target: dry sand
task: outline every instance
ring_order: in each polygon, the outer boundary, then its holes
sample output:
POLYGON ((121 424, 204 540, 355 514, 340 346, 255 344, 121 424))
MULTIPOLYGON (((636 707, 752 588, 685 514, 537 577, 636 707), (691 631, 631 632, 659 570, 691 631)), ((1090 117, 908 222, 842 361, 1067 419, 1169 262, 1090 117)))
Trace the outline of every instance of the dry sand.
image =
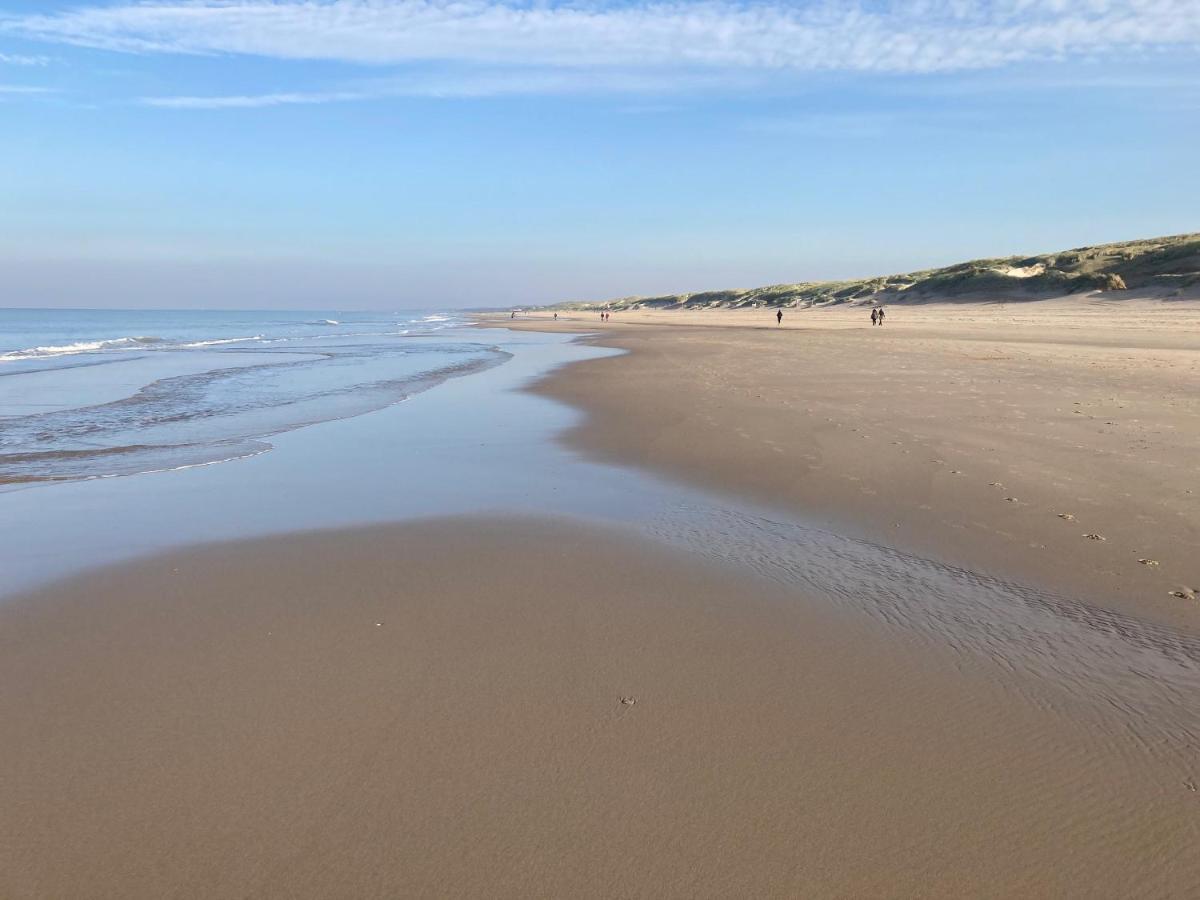
POLYGON ((1185 787, 1187 776, 1101 718, 1090 718, 1050 692, 1024 692, 991 669, 857 618, 613 534, 565 522, 460 520, 278 538, 192 550, 88 575, 0 607, 0 897, 272 897, 1195 896, 1200 887, 1200 795, 1185 787))
POLYGON ((784 326, 775 327, 774 311, 618 312, 603 326, 595 313, 527 314, 515 326, 596 331, 602 344, 631 350, 629 356, 588 361, 554 373, 536 389, 587 411, 587 421, 565 437, 571 445, 599 458, 633 464, 798 511, 843 532, 975 570, 1021 580, 1174 626, 1200 629, 1200 604, 1192 596, 1200 580, 1200 302, 1075 299, 1034 303, 892 306, 884 328, 871 327, 868 307, 785 311, 784 326))

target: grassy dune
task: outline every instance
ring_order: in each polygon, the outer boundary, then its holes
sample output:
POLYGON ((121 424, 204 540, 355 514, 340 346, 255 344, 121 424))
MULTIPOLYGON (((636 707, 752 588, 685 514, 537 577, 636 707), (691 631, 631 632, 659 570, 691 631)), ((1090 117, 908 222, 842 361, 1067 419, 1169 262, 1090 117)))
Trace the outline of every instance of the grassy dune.
POLYGON ((804 307, 856 302, 898 303, 997 300, 1034 300, 1080 293, 1134 291, 1141 296, 1182 297, 1200 293, 1200 233, 1083 247, 1044 255, 975 260, 941 268, 854 280, 782 284, 748 289, 726 290, 647 297, 630 297, 595 303, 564 303, 560 308, 699 308, 804 307))

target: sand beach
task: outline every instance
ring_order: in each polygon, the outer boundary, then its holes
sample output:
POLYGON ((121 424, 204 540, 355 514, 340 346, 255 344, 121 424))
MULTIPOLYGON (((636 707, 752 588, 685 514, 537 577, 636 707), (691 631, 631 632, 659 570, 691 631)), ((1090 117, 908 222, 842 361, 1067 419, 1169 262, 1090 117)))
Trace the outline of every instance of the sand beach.
POLYGON ((1193 549, 1200 544, 1200 301, 1070 299, 1025 303, 895 305, 882 328, 870 326, 869 306, 787 311, 778 327, 772 310, 620 311, 603 326, 592 312, 528 313, 514 327, 588 329, 593 342, 630 351, 623 357, 589 361, 556 373, 535 390, 587 410, 588 419, 564 437, 570 445, 597 457, 646 467, 714 489, 747 494, 777 506, 800 508, 842 530, 965 567, 1039 583, 1102 604, 1188 629, 1200 628, 1200 605, 1190 596, 1200 585, 1193 549))
POLYGON ((722 497, 798 514, 899 567, 925 565, 984 592, 919 597, 921 581, 859 580, 848 557, 832 604, 806 580, 804 547, 792 563, 800 579, 658 542, 647 529, 566 516, 495 512, 205 542, 83 572, 0 602, 0 892, 3 896, 268 897, 1188 896, 1200 888, 1196 687, 1200 674, 1200 609, 1194 601, 1200 374, 1195 309, 1187 305, 1110 308, 1033 307, 893 310, 884 329, 872 329, 862 310, 793 315, 777 327, 763 312, 623 313, 601 328, 592 314, 529 315, 497 326, 587 333, 579 340, 626 351, 533 373, 517 386, 578 411, 556 440, 581 459, 613 463, 615 479, 648 473, 722 497), (1006 609, 1009 598, 1033 598, 1025 611, 1006 609))
POLYGON ((470 519, 305 535, 205 547, 87 576, 7 606, 0 612, 3 751, 0 888, 6 897, 653 896, 1186 896, 1200 881, 1195 796, 1178 765, 1129 740, 1113 718, 1080 713, 1051 690, 1028 695, 995 667, 800 601, 791 593, 615 534, 570 522, 470 519))

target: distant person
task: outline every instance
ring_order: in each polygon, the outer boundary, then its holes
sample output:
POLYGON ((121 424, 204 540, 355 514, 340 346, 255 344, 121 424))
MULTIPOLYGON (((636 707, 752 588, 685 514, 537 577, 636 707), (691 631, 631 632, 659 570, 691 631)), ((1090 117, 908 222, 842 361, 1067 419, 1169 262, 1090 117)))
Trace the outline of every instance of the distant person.
POLYGON ((558 316, 556 311, 553 315, 553 319, 556 320, 557 320, 558 316))
POLYGON ((777 321, 777 325, 781 325, 783 314, 782 310, 777 310, 776 317, 777 321))
POLYGON ((511 319, 515 319, 515 311, 513 311, 510 316, 511 319))
POLYGON ((871 312, 871 317, 872 325, 875 326, 878 324, 878 310, 874 307, 871 312))
POLYGON ((885 310, 881 307, 878 311, 878 323, 881 327, 884 324, 885 310))

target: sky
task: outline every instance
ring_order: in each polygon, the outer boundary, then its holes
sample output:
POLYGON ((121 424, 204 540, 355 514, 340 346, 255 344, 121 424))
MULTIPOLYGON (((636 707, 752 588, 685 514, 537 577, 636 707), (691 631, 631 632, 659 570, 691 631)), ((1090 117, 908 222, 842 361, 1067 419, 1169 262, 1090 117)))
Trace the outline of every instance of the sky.
POLYGON ((979 257, 1043 252, 1095 243, 1200 230, 1200 0, 874 0, 859 2, 730 2, 414 0, 219 0, 125 2, 0 0, 0 306, 275 308, 477 307, 656 294, 892 273, 979 257))

